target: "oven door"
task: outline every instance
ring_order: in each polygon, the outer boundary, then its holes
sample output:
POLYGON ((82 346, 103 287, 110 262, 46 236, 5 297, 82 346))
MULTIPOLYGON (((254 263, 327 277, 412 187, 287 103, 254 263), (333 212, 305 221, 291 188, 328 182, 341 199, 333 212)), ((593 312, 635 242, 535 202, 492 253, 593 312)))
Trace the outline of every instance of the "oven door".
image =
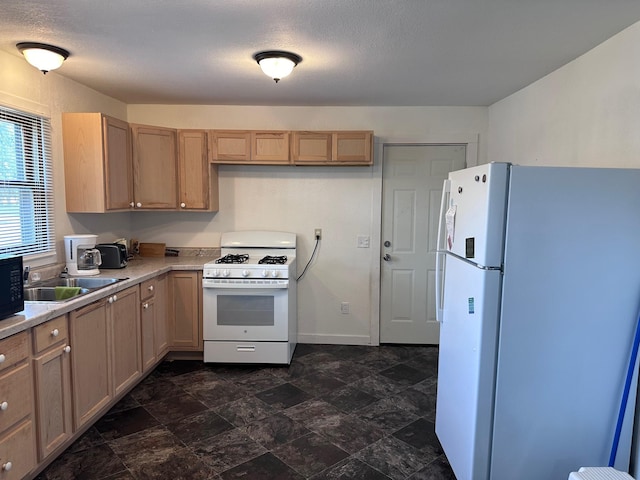
POLYGON ((217 286, 203 278, 203 332, 204 340, 265 341, 288 341, 288 288, 253 287, 243 288, 238 285, 231 287, 217 286))

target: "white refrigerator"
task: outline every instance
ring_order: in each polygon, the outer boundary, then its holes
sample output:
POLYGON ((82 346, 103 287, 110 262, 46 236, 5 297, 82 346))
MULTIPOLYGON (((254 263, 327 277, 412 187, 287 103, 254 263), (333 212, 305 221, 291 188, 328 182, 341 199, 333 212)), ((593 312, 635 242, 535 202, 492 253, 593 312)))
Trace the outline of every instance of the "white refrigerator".
MULTIPOLYGON (((441 321, 436 416, 436 433, 458 480, 564 480, 581 466, 607 466, 640 307, 640 169, 530 167, 493 163, 451 173, 445 182, 441 210, 436 281, 437 317, 441 321)), ((635 408, 636 372, 623 426, 615 467, 628 472, 635 408)))

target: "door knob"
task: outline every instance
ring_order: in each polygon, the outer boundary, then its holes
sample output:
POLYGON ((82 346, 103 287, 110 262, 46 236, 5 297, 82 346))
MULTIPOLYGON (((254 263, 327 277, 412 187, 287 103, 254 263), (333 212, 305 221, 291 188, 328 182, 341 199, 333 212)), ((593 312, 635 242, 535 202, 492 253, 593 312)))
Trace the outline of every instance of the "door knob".
POLYGON ((389 254, 385 254, 383 257, 384 262, 385 261, 389 261, 391 260, 391 256, 389 254))
POLYGON ((386 247, 390 247, 391 246, 391 242, 387 240, 387 241, 384 242, 384 246, 386 247))

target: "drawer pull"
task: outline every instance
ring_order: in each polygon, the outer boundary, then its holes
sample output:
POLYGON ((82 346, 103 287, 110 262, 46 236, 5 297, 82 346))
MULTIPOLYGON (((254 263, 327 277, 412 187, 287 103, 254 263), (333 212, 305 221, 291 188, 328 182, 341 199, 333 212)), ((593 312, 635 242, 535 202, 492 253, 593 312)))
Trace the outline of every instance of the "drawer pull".
POLYGON ((237 351, 240 352, 255 352, 255 346, 237 346, 237 351))
POLYGON ((152 292, 154 291, 154 287, 155 286, 151 285, 149 286, 148 287, 148 291, 152 292))
POLYGON ((70 353, 71 349, 71 347, 67 345, 67 346, 64 347, 63 351, 66 353, 70 353))
POLYGON ((0 354, 0 363, 2 363, 6 360, 6 356, 4 354, 0 354))
POLYGON ((51 331, 51 335, 54 337, 57 337, 59 334, 59 330, 57 329, 55 329, 51 331))
POLYGON ((12 468, 12 462, 8 461, 2 465, 2 470, 5 471, 10 471, 12 468))
POLYGON ((8 409, 8 402, 4 401, 1 403, 0 404, 0 410, 5 411, 8 409))
POLYGON ((149 304, 148 303, 144 303, 143 305, 143 309, 147 309, 149 308, 149 304))

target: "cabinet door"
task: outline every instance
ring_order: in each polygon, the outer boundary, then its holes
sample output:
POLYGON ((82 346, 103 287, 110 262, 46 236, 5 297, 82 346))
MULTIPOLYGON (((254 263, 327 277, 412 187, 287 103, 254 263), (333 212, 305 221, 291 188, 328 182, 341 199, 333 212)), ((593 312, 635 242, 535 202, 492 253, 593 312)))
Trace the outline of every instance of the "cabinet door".
POLYGON ((141 306, 141 313, 140 317, 141 323, 141 340, 142 368, 143 372, 147 370, 154 365, 156 359, 155 342, 155 325, 156 321, 155 298, 152 297, 142 301, 141 306))
POLYGON ((108 299, 109 316, 112 332, 112 344, 114 391, 116 396, 131 385, 140 377, 142 372, 140 348, 141 343, 140 339, 139 292, 137 286, 119 292, 108 299))
POLYGON ((72 425, 71 376, 70 347, 67 343, 68 339, 64 338, 60 342, 43 353, 34 357, 33 361, 36 387, 36 418, 38 449, 38 457, 41 462, 60 445, 67 441, 73 433, 72 425))
POLYGON ((201 276, 196 272, 187 272, 175 271, 170 274, 170 291, 171 345, 177 350, 202 350, 201 317, 201 276))
POLYGON ((289 164, 289 132, 251 132, 251 158, 253 163, 280 164, 289 164))
POLYGON ((177 209, 177 177, 176 144, 176 130, 164 128, 139 125, 132 125, 133 147, 134 189, 135 207, 143 209, 177 209))
POLYGON ((36 465, 36 457, 34 445, 34 439, 33 422, 29 420, 20 424, 14 429, 3 436, 0 440, 0 479, 5 480, 22 480, 36 465))
POLYGON ((179 188, 180 210, 209 210, 209 166, 207 150, 207 132, 203 130, 178 130, 179 188))
POLYGON ((333 161, 338 163, 359 165, 360 164, 372 164, 373 160, 372 155, 372 148, 373 134, 369 131, 346 131, 342 132, 334 132, 333 136, 332 155, 333 161))
POLYGON ((331 162, 332 158, 332 136, 331 132, 311 132, 297 131, 292 133, 292 161, 296 164, 326 164, 331 162))
POLYGON ((168 274, 163 274, 157 278, 156 291, 154 302, 155 319, 154 332, 155 351, 158 358, 163 357, 169 349, 168 332, 168 274))
POLYGON ((110 335, 106 300, 101 300, 70 313, 70 329, 71 343, 74 347, 71 358, 74 423, 76 430, 92 420, 95 415, 103 407, 108 404, 112 396, 112 371, 109 361, 110 335))
POLYGON ((210 153, 209 157, 212 163, 243 163, 251 161, 251 135, 249 131, 215 130, 209 131, 209 147, 210 153))
POLYGON ((105 177, 106 181, 106 210, 121 210, 133 207, 133 184, 130 129, 128 123, 108 116, 103 116, 103 136, 105 177))

